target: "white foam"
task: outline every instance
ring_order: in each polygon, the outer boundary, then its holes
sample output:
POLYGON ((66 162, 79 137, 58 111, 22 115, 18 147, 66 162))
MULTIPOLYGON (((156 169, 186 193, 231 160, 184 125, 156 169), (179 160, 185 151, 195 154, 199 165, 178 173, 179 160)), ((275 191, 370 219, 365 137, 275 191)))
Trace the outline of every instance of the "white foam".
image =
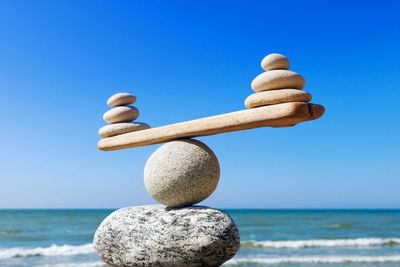
POLYGON ((241 243, 245 246, 251 247, 278 248, 276 249, 288 248, 299 249, 297 248, 320 247, 366 247, 377 246, 400 245, 400 238, 358 238, 354 239, 333 239, 331 240, 327 239, 301 240, 275 241, 244 241, 241 243))
POLYGON ((318 256, 296 257, 289 257, 267 258, 242 258, 232 259, 227 262, 226 265, 256 264, 270 265, 283 264, 333 264, 356 263, 373 263, 396 262, 400 262, 400 255, 376 256, 318 256))
POLYGON ((85 244, 83 245, 79 245, 75 246, 69 245, 53 245, 49 247, 24 248, 21 247, 4 249, 0 249, 0 259, 23 257, 46 256, 46 257, 55 256, 67 256, 83 254, 87 254, 94 253, 94 249, 92 244, 85 244))
POLYGON ((66 263, 50 264, 35 266, 33 267, 105 267, 110 266, 102 262, 98 261, 99 262, 93 262, 75 263, 66 263))

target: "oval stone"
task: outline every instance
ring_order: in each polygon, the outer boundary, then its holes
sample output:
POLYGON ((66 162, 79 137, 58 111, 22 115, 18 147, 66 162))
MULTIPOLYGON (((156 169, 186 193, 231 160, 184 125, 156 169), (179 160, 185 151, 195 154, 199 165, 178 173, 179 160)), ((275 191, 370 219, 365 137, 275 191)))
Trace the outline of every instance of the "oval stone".
POLYGON ((210 148, 200 141, 191 139, 183 139, 176 141, 168 142, 157 149, 150 157, 145 165, 144 176, 144 183, 147 190, 152 197, 160 203, 171 207, 188 206, 199 202, 205 199, 214 192, 218 183, 220 175, 220 168, 218 160, 216 156, 210 148))
POLYGON ((148 124, 139 122, 127 122, 125 123, 116 123, 104 126, 99 129, 99 135, 103 138, 111 137, 114 136, 126 133, 138 131, 146 129, 149 129, 150 127, 148 124))
POLYGON ((263 58, 263 59, 261 62, 261 66, 264 70, 268 71, 271 70, 275 70, 279 69, 288 70, 290 67, 290 63, 288 58, 283 55, 276 53, 272 53, 263 58))
POLYGON ((221 211, 205 207, 194 206, 185 208, 173 209, 159 205, 122 208, 114 212, 101 223, 94 236, 94 247, 98 255, 109 265, 120 267, 144 267, 157 266, 178 267, 219 266, 234 256, 239 249, 240 239, 236 225, 229 215, 221 211))
POLYGON ((104 113, 103 118, 106 122, 111 123, 129 122, 135 120, 139 115, 139 111, 136 107, 130 106, 118 106, 111 109, 104 113))
POLYGON ((107 105, 111 107, 121 106, 124 105, 128 105, 132 104, 136 101, 136 97, 131 94, 127 93, 117 93, 113 95, 107 100, 107 105))
POLYGON ((255 92, 259 92, 268 90, 283 89, 288 88, 297 89, 301 89, 305 86, 305 81, 303 77, 298 73, 286 70, 273 70, 271 71, 265 72, 259 75, 252 81, 251 86, 255 92))
POLYGON ((281 89, 279 90, 272 90, 255 93, 247 97, 245 101, 245 106, 248 108, 253 108, 263 106, 278 104, 292 102, 308 102, 313 98, 308 92, 296 89, 281 89))

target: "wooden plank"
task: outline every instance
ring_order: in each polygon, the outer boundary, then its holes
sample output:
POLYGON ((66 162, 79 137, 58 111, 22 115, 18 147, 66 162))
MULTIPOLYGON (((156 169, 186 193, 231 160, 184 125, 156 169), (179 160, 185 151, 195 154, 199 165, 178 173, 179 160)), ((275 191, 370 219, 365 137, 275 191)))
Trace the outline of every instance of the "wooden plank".
POLYGON ((322 116, 324 112, 324 107, 316 104, 309 104, 301 102, 292 102, 243 110, 235 112, 173 124, 120 135, 103 139, 98 142, 98 148, 102 150, 107 151, 143 146, 161 143, 181 138, 188 138, 200 136, 204 136, 249 129, 261 127, 285 127, 292 126, 301 122, 316 119, 322 116))

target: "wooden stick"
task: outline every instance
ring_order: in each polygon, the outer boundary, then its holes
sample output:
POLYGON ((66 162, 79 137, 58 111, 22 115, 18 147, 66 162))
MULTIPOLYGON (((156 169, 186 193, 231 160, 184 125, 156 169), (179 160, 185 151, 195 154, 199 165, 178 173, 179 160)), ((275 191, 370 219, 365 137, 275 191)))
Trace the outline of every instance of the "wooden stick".
POLYGON ((243 110, 235 112, 178 123, 124 134, 103 139, 98 142, 98 148, 102 150, 107 151, 143 146, 161 143, 181 138, 189 138, 199 136, 203 136, 262 127, 285 127, 292 126, 301 122, 317 119, 323 115, 324 111, 324 107, 316 104, 309 104, 301 102, 292 102, 243 110))

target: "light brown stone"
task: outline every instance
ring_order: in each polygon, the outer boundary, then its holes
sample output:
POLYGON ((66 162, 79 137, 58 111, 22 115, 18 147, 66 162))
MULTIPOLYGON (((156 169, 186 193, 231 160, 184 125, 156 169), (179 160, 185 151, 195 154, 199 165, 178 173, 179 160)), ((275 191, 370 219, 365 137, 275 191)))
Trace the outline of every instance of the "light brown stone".
POLYGON ((274 70, 266 72, 259 75, 252 81, 251 86, 255 92, 259 92, 268 90, 283 89, 288 88, 297 89, 301 89, 305 86, 305 81, 303 77, 299 74, 291 71, 285 70, 274 70))
POLYGON ((127 105, 133 104, 136 100, 136 97, 131 94, 127 93, 117 93, 110 97, 107 101, 107 105, 111 107, 113 107, 127 105))
POLYGON ((267 71, 271 70, 275 70, 279 69, 288 70, 290 67, 290 63, 288 58, 283 55, 276 53, 272 53, 263 58, 261 65, 262 68, 267 71))
POLYGON ((104 113, 103 118, 106 122, 111 123, 129 122, 135 120, 139 115, 139 111, 136 107, 130 106, 118 106, 111 109, 104 113))
POLYGON ((123 123, 116 123, 104 126, 99 129, 99 135, 103 138, 111 137, 114 136, 127 133, 130 132, 141 131, 139 130, 149 129, 150 127, 148 124, 139 122, 127 122, 123 123))
POLYGON ((204 136, 249 129, 261 127, 285 127, 321 117, 324 112, 324 107, 320 105, 303 103, 304 102, 292 102, 243 110, 184 122, 149 129, 138 132, 134 132, 103 139, 98 142, 98 148, 106 151, 122 149, 155 144, 166 142, 180 138, 188 138, 198 136, 204 136))
POLYGON ((312 98, 311 94, 307 92, 301 90, 295 89, 281 89, 279 90, 272 90, 255 93, 247 97, 245 101, 245 106, 248 108, 253 108, 263 106, 278 104, 292 102, 309 102, 312 98))
POLYGON ((178 207, 189 206, 200 202, 205 199, 213 193, 218 183, 220 175, 220 167, 217 157, 209 147, 200 141, 192 139, 180 139, 182 140, 172 141, 167 143, 158 148, 150 157, 145 165, 144 174, 144 183, 147 190, 152 197, 160 203, 170 207, 178 207))

